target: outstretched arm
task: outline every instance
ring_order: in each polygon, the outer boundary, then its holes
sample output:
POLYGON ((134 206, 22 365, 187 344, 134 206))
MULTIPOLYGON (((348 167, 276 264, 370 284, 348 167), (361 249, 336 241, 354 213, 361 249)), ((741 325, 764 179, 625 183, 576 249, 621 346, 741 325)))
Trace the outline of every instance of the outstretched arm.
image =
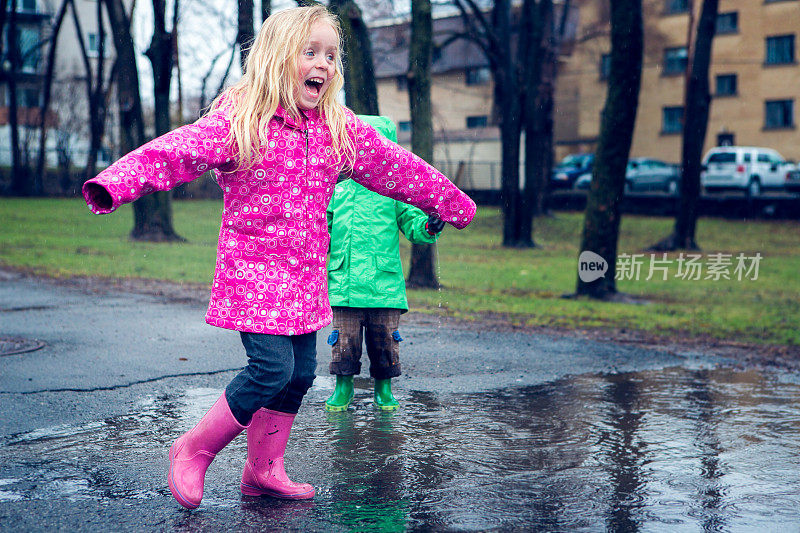
POLYGON ((437 231, 429 231, 428 224, 429 216, 419 209, 402 202, 395 201, 395 209, 398 227, 408 240, 415 244, 430 244, 437 240, 441 228, 437 231))
POLYGON ((475 203, 448 179, 432 166, 419 157, 377 133, 375 129, 351 115, 350 130, 356 145, 356 157, 352 170, 352 177, 367 188, 378 193, 415 206, 429 214, 434 214, 441 219, 460 229, 468 225, 474 216, 476 208, 475 203))
POLYGON ((122 204, 132 202, 149 193, 169 190, 180 184, 194 180, 210 169, 232 165, 232 155, 225 142, 230 123, 221 110, 203 117, 194 123, 176 129, 147 143, 118 160, 94 178, 86 182, 83 187, 84 198, 92 211, 98 214, 112 212, 122 204))

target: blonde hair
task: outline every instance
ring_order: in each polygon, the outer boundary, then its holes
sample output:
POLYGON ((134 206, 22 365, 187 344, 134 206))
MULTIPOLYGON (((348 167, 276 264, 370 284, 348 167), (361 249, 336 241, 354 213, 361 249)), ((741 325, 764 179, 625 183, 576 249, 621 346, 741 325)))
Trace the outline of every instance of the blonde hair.
POLYGON ((355 157, 355 144, 346 129, 347 114, 344 107, 336 99, 344 83, 341 53, 341 32, 338 19, 322 5, 289 9, 270 15, 263 24, 249 52, 242 78, 216 99, 210 108, 209 113, 221 108, 230 108, 231 126, 227 140, 236 150, 240 169, 249 168, 260 160, 262 147, 267 138, 269 122, 280 104, 292 117, 300 118, 301 112, 295 100, 296 91, 301 90, 299 76, 299 58, 310 37, 312 26, 318 22, 330 24, 338 38, 335 73, 327 90, 322 96, 319 104, 331 133, 334 153, 338 163, 344 162, 351 165, 355 157))

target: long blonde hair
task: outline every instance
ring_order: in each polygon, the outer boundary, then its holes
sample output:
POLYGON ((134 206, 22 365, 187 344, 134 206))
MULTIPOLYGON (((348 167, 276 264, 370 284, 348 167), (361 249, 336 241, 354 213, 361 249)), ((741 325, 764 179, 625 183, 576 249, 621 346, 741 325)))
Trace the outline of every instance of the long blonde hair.
POLYGON ((263 24, 249 52, 242 78, 217 98, 211 106, 209 113, 221 108, 230 108, 231 126, 227 141, 236 148, 239 169, 249 168, 260 160, 263 146, 267 138, 269 122, 280 104, 292 117, 298 118, 302 115, 295 99, 295 93, 299 88, 299 58, 310 37, 312 26, 318 22, 328 23, 335 30, 339 42, 334 76, 327 90, 322 96, 319 104, 331 133, 334 153, 339 163, 352 164, 355 157, 355 144, 346 130, 347 115, 344 107, 336 99, 344 83, 341 53, 341 32, 338 19, 322 5, 289 9, 270 15, 263 24))

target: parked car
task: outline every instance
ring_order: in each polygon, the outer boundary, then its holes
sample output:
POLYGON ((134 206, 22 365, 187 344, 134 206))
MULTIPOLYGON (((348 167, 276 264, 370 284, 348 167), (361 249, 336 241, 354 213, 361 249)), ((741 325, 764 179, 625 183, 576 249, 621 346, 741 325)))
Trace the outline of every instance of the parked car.
POLYGON ((578 177, 592 171, 594 159, 594 154, 587 153, 581 154, 574 154, 566 156, 557 166, 553 168, 551 175, 551 189, 565 189, 573 188, 575 182, 578 177))
POLYGON ((784 187, 788 191, 793 192, 800 193, 800 166, 796 165, 794 166, 796 167, 786 172, 785 183, 784 187))
MULTIPOLYGON (((659 191, 674 195, 678 194, 680 182, 679 166, 656 159, 639 157, 630 159, 626 167, 625 186, 625 193, 659 191)), ((591 182, 591 173, 587 173, 578 177, 575 183, 575 189, 588 189, 591 182)))
POLYGON ((784 189, 786 181, 787 174, 797 168, 792 163, 788 163, 778 152, 772 149, 760 147, 734 146, 712 148, 703 159, 703 171, 701 175, 701 185, 708 192, 724 190, 741 190, 751 197, 759 196, 764 189, 784 189))

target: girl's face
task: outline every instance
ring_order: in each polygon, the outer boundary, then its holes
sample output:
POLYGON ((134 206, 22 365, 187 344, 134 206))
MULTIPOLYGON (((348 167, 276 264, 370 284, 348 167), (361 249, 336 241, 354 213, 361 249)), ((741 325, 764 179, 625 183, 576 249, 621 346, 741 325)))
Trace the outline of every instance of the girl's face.
POLYGON ((332 26, 325 22, 317 22, 312 26, 309 40, 301 51, 299 62, 299 85, 296 101, 299 108, 305 110, 309 110, 317 107, 322 97, 328 89, 336 71, 336 59, 338 52, 338 35, 332 26))

